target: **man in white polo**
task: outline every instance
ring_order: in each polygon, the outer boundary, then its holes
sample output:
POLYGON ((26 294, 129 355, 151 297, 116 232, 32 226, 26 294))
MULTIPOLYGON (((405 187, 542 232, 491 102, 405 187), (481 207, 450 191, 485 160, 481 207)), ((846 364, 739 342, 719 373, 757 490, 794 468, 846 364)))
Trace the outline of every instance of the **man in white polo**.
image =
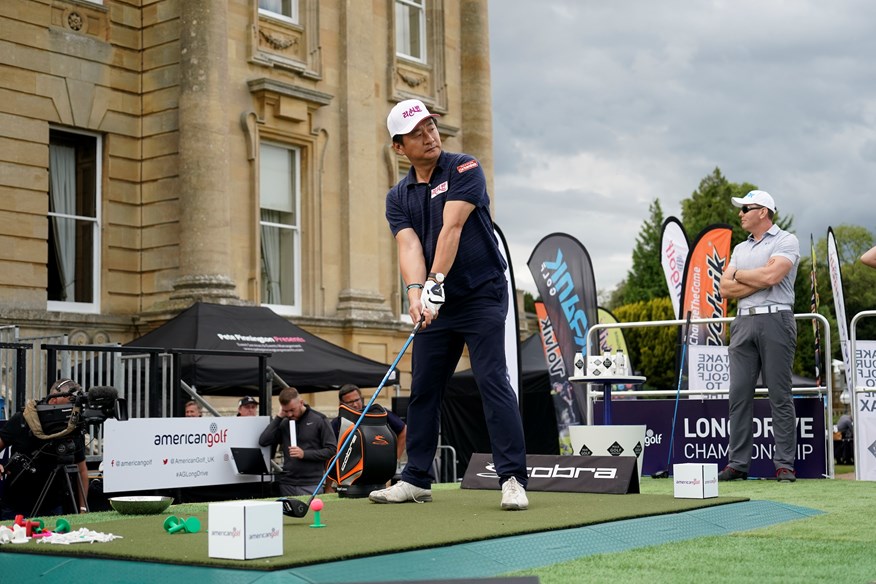
POLYGON ((729 355, 730 377, 729 400, 729 421, 730 427, 728 464, 718 477, 722 481, 747 479, 752 455, 754 390, 760 373, 768 389, 775 443, 773 460, 778 481, 793 482, 796 451, 795 411, 792 396, 791 372, 796 346, 796 326, 794 318, 794 285, 800 254, 798 238, 773 223, 776 207, 773 198, 765 191, 753 190, 744 197, 731 199, 738 208, 741 226, 751 235, 734 248, 728 267, 721 279, 720 292, 724 297, 738 299, 737 318, 731 323, 729 355))

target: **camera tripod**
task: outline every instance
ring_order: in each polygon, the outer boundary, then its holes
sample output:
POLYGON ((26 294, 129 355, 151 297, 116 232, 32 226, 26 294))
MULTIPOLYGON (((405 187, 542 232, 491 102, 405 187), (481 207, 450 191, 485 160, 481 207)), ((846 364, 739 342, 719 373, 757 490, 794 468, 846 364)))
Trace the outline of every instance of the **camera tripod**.
MULTIPOLYGON (((70 478, 73 474, 76 478, 77 491, 82 489, 82 482, 78 465, 71 463, 59 462, 51 472, 45 483, 35 504, 31 513, 31 517, 36 516, 59 475, 62 475, 66 483, 66 492, 69 496, 72 507, 75 513, 80 513, 80 508, 75 497, 75 492, 70 478)), ((85 511, 88 512, 87 492, 83 498, 85 502, 85 511)))

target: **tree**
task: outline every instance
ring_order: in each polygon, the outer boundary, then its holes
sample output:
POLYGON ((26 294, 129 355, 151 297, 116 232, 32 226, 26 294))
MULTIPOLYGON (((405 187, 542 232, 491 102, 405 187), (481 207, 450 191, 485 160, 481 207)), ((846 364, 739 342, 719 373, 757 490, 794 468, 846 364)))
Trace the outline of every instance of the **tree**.
MULTIPOLYGON (((713 224, 722 223, 730 225, 733 231, 731 246, 734 246, 749 236, 742 228, 739 221, 739 209, 732 204, 731 197, 744 197, 749 191, 757 189, 756 185, 746 182, 740 184, 728 182, 717 166, 711 174, 702 179, 697 190, 693 192, 689 198, 682 201, 682 223, 691 241, 705 228, 713 224)), ((785 217, 778 212, 773 221, 783 229, 792 231, 793 216, 785 217)))
POLYGON ((632 267, 625 280, 623 299, 624 304, 644 301, 656 298, 668 296, 660 258, 662 227, 664 216, 659 200, 655 199, 649 207, 650 217, 643 224, 636 241, 632 256, 632 267))
MULTIPOLYGON (((635 370, 647 378, 646 382, 647 388, 664 389, 672 388, 675 377, 675 356, 678 339, 678 330, 670 326, 631 328, 624 329, 624 336, 629 354, 630 362, 635 370)), ((674 320, 674 314, 671 302, 668 296, 627 304, 616 309, 614 313, 619 322, 642 322, 666 320, 674 320)))

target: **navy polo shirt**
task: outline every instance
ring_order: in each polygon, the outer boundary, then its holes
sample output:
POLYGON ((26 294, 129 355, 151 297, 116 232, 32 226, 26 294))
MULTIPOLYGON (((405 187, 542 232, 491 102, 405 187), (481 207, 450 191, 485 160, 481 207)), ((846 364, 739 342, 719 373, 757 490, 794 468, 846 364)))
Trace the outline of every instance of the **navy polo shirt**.
POLYGON ((443 211, 446 201, 464 201, 476 206, 462 228, 457 256, 446 276, 445 288, 448 304, 465 297, 467 293, 485 283, 503 275, 506 265, 499 251, 490 214, 485 175, 478 161, 470 155, 442 152, 428 183, 418 183, 414 168, 388 192, 386 199, 386 217, 393 236, 403 229, 412 228, 418 236, 423 248, 427 270, 431 271, 439 234, 443 225, 443 211))

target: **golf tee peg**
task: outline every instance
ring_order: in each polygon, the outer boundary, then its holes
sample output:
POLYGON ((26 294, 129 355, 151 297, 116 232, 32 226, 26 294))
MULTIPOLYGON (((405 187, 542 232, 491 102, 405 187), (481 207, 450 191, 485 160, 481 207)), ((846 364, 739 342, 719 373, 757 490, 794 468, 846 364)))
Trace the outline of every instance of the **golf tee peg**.
POLYGON ((199 519, 195 516, 191 516, 182 522, 184 528, 184 532, 189 533, 198 533, 201 529, 201 524, 199 519))
POLYGON ((25 520, 23 527, 25 528, 27 537, 32 537, 35 533, 39 533, 42 529, 43 523, 41 519, 35 519, 33 520, 25 520))
POLYGON ((71 530, 71 526, 68 520, 62 518, 58 518, 56 522, 56 526, 54 532, 61 534, 69 533, 71 530))
POLYGON ((163 528, 169 533, 175 533, 185 528, 185 526, 177 516, 171 515, 166 518, 163 523, 163 528))

